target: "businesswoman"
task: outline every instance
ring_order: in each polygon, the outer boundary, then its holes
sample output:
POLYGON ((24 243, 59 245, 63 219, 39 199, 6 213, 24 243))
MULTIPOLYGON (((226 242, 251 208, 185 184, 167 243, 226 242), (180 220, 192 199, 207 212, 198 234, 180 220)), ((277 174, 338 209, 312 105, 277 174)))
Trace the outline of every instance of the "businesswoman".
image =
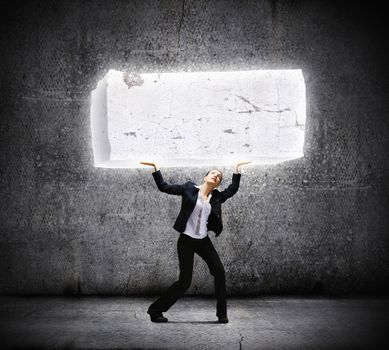
POLYGON ((150 305, 147 312, 153 322, 165 322, 169 320, 161 314, 167 311, 185 292, 190 286, 192 278, 194 253, 197 253, 207 264, 211 273, 214 277, 216 300, 216 315, 220 323, 228 323, 227 311, 225 270, 217 252, 214 247, 206 231, 214 231, 217 238, 223 230, 221 204, 231 197, 238 191, 241 175, 239 167, 250 162, 236 163, 231 184, 224 190, 219 192, 216 188, 221 184, 223 174, 219 170, 215 169, 208 171, 204 178, 203 184, 199 186, 189 180, 184 184, 167 184, 164 180, 161 172, 155 163, 145 162, 140 162, 141 164, 153 166, 155 170, 152 174, 159 190, 169 194, 182 196, 181 209, 173 227, 180 234, 177 244, 180 271, 178 280, 173 283, 155 302, 150 305))

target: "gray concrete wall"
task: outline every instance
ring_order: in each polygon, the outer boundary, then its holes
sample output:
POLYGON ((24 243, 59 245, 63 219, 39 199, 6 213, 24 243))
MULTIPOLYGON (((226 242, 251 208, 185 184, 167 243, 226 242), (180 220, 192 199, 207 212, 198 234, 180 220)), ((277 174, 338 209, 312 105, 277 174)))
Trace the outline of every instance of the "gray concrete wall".
MULTIPOLYGON (((306 79, 307 97, 307 117, 305 158, 279 165, 243 168, 240 191, 223 206, 224 231, 217 239, 210 235, 226 267, 228 294, 313 293, 344 294, 367 293, 387 293, 389 289, 388 180, 389 171, 388 142, 388 57, 384 33, 385 13, 380 2, 366 1, 357 7, 322 1, 81 1, 13 1, 1 8, 0 92, 1 110, 0 293, 8 294, 152 294, 161 292, 179 276, 176 246, 178 234, 172 227, 180 206, 180 198, 159 192, 148 168, 134 170, 93 168, 89 113, 91 91, 109 69, 144 72, 188 70, 286 69, 301 68, 306 79)), ((213 281, 204 262, 196 257, 192 285, 187 294, 213 294, 213 281)), ((172 183, 183 183, 189 179, 200 183, 207 168, 180 169, 162 169, 166 180, 172 183)), ((228 185, 233 169, 224 168, 224 187, 228 185)))

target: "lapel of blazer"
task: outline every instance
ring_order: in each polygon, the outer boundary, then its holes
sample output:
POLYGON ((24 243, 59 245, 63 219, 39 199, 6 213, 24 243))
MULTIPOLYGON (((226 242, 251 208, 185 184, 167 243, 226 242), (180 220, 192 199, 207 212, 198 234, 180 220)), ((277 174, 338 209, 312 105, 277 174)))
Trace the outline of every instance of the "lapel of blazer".
MULTIPOLYGON (((198 185, 194 184, 194 194, 192 198, 192 202, 193 207, 192 209, 194 208, 195 204, 197 201, 199 193, 199 189, 200 190, 198 185)), ((214 207, 215 194, 215 192, 213 189, 211 192, 211 198, 209 202, 211 206, 212 211, 214 207)))

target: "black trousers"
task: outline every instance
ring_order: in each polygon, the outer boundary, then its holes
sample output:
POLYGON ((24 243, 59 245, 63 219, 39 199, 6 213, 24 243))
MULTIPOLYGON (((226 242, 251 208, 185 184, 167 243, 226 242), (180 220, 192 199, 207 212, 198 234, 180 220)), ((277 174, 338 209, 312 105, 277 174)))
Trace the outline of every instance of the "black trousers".
POLYGON ((217 252, 208 236, 202 239, 195 239, 185 234, 181 233, 177 242, 177 249, 179 261, 179 279, 169 286, 167 290, 153 303, 149 307, 148 312, 166 312, 185 292, 190 286, 192 279, 194 254, 197 253, 208 265, 211 275, 214 275, 215 291, 217 300, 216 309, 216 315, 219 317, 227 317, 226 286, 225 270, 217 252))

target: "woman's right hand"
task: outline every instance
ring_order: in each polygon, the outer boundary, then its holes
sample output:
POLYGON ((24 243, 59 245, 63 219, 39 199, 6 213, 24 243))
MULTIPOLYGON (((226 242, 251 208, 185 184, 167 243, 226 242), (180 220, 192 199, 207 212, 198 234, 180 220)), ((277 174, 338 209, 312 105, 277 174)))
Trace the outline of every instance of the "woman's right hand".
POLYGON ((158 169, 158 168, 156 164, 152 162, 145 162, 141 161, 140 163, 146 165, 153 166, 156 172, 158 169))

